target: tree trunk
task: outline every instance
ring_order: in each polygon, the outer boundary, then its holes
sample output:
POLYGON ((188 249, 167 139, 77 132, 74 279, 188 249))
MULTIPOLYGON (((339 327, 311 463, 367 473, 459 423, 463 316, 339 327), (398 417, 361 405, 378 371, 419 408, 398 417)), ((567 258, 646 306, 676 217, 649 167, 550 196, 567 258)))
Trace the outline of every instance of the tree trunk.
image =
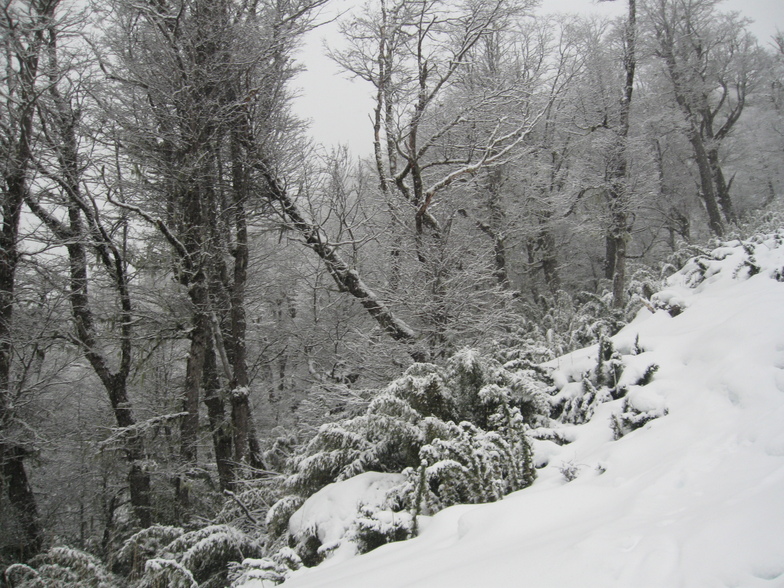
POLYGON ((199 408, 201 386, 206 358, 208 339, 211 335, 211 326, 207 308, 207 295, 206 288, 201 279, 197 278, 190 286, 190 296, 193 309, 189 351, 186 364, 186 373, 182 399, 183 403, 183 410, 188 414, 184 418, 181 425, 181 456, 186 467, 195 467, 198 458, 199 408))
POLYGON ((708 159, 710 163, 716 194, 717 201, 726 222, 732 224, 736 223, 737 219, 732 202, 728 185, 724 177, 719 158, 718 149, 714 147, 707 150, 708 159))
POLYGON ((232 459, 232 438, 230 425, 226 418, 224 402, 221 393, 221 387, 216 357, 216 352, 213 337, 208 337, 206 341, 205 357, 203 374, 204 400, 208 413, 208 418, 212 435, 220 488, 224 490, 230 490, 234 488, 235 480, 235 468, 232 459))
POLYGON ((694 151, 700 179, 700 197, 705 207, 708 217, 708 223, 711 230, 717 237, 723 237, 725 232, 724 224, 718 202, 714 185, 713 171, 702 138, 693 124, 688 133, 690 142, 694 151))
POLYGON ((607 238, 608 254, 604 271, 609 271, 612 280, 613 308, 622 309, 626 303, 625 284, 627 245, 631 238, 631 232, 628 223, 628 208, 630 204, 628 173, 629 160, 628 139, 630 124, 630 112, 634 87, 634 78, 636 67, 636 0, 628 0, 628 9, 625 36, 625 53, 624 57, 625 79, 623 92, 620 104, 620 120, 616 144, 612 156, 609 193, 610 201, 611 229, 607 238))
POLYGON ((28 190, 28 172, 32 157, 33 120, 38 93, 35 87, 43 44, 43 25, 53 18, 57 2, 31 7, 29 11, 30 22, 16 22, 16 13, 6 11, 4 17, 8 22, 2 31, 8 41, 4 43, 5 57, 9 66, 2 81, 4 101, 8 104, 8 119, 3 120, 0 146, 3 162, 0 190, 2 217, 2 227, 0 231, 0 441, 0 474, 3 478, 1 484, 16 512, 24 537, 20 550, 20 559, 25 559, 35 554, 41 547, 42 537, 36 501, 30 487, 24 461, 26 451, 14 443, 10 432, 14 419, 13 409, 12 368, 14 354, 14 307, 16 303, 16 272, 20 256, 19 247, 19 231, 22 206, 28 190), (11 37, 10 28, 22 31, 19 38, 11 37), (19 68, 15 71, 9 64, 15 60, 19 68), (24 30, 34 31, 26 36, 24 30))
POLYGON ((21 447, 5 444, 0 444, 0 464, 2 464, 2 474, 4 485, 7 489, 9 501, 18 517, 18 522, 24 537, 23 541, 19 546, 19 551, 15 554, 21 561, 25 561, 40 551, 42 544, 42 536, 38 511, 34 494, 30 485, 24 465, 25 452, 21 447))
POLYGON ((14 353, 13 319, 15 300, 15 279, 18 260, 18 235, 22 200, 26 185, 24 179, 18 176, 6 179, 6 189, 3 194, 3 225, 0 234, 0 440, 0 469, 3 479, 1 486, 6 489, 9 500, 14 509, 24 536, 19 552, 20 559, 25 560, 38 552, 42 542, 41 531, 36 501, 29 484, 24 462, 26 451, 13 443, 13 438, 8 434, 13 422, 12 360, 14 353), (9 437, 11 442, 5 442, 9 437))
MULTIPOLYGON (((270 197, 279 203, 283 215, 302 236, 306 245, 322 259, 328 272, 337 285, 340 291, 349 293, 357 299, 371 316, 391 338, 397 341, 412 344, 416 342, 416 334, 408 325, 393 313, 363 281, 358 272, 345 262, 319 226, 307 222, 284 188, 268 170, 261 169, 267 182, 270 197)), ((408 351, 415 361, 427 361, 427 354, 422 350, 413 347, 408 351)))

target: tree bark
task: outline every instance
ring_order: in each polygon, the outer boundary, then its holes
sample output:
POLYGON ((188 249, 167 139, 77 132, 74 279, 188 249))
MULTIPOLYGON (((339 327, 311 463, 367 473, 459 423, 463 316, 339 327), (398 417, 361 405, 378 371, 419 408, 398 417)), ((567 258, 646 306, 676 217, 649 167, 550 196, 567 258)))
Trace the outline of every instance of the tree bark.
POLYGON ((205 357, 203 373, 204 401, 207 408, 210 427, 212 433, 215 456, 221 490, 233 490, 235 485, 235 469, 232 460, 232 438, 231 427, 226 417, 224 400, 221 393, 222 389, 218 372, 215 344, 213 337, 208 337, 206 341, 205 357))
POLYGON ((630 202, 628 170, 629 162, 628 139, 630 127, 630 112, 633 94, 636 65, 636 0, 628 0, 628 8, 625 33, 624 60, 625 78, 623 91, 620 103, 620 117, 615 144, 612 149, 610 167, 609 205, 610 213, 610 230, 606 238, 607 256, 605 263, 606 278, 612 279, 613 307, 617 309, 623 308, 626 302, 625 289, 627 248, 631 237, 628 210, 630 202))

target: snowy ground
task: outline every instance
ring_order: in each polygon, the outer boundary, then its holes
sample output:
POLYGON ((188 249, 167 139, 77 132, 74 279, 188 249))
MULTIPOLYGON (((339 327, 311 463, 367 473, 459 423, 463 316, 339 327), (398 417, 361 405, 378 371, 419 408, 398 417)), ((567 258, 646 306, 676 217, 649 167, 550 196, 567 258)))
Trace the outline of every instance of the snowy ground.
MULTIPOLYGON (((297 572, 284 584, 287 588, 534 586, 539 587, 784 587, 784 282, 777 281, 784 269, 784 247, 770 241, 756 245, 753 259, 761 271, 750 277, 740 248, 724 248, 707 273, 717 272, 695 288, 686 287, 693 278, 688 269, 674 276, 660 300, 678 304, 684 311, 675 318, 665 311, 645 312, 613 339, 618 349, 630 348, 637 336, 645 352, 636 357, 641 370, 653 362, 661 366, 650 385, 629 391, 639 408, 667 409, 667 414, 615 441, 610 426, 611 414, 620 412, 622 399, 601 405, 590 422, 563 430, 573 442, 564 446, 537 441, 538 458, 549 462, 533 486, 490 505, 452 507, 425 521, 419 538, 384 546, 366 555, 328 560, 318 567, 297 572), (568 483, 560 471, 570 463, 580 474, 568 483)), ((595 347, 554 361, 562 379, 578 376, 596 357, 595 347)))

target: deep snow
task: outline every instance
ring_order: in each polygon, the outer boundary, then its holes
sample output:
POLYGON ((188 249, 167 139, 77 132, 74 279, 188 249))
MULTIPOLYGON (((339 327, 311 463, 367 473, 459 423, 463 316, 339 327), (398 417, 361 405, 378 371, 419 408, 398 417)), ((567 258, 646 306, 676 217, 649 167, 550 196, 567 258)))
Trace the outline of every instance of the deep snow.
MULTIPOLYGON (((546 463, 534 485, 493 504, 452 507, 423 522, 419 538, 388 545, 362 556, 329 559, 318 567, 297 572, 283 585, 287 588, 535 586, 539 587, 784 587, 784 281, 784 247, 772 238, 756 245, 753 258, 760 270, 755 276, 743 262, 747 257, 739 246, 726 246, 713 253, 722 260, 708 262, 707 279, 695 288, 695 263, 674 275, 658 298, 659 305, 676 302, 684 310, 674 317, 664 310, 643 312, 613 339, 618 350, 630 349, 638 336, 643 351, 626 374, 642 373, 652 362, 660 366, 649 386, 630 389, 629 400, 640 409, 668 413, 615 441, 610 425, 611 415, 620 412, 623 399, 600 405, 590 423, 557 427, 572 443, 560 446, 548 441, 536 441, 537 461, 546 463), (567 465, 580 474, 568 483, 561 472, 567 465)), ((595 346, 551 361, 561 386, 589 368, 597 355, 595 346)))

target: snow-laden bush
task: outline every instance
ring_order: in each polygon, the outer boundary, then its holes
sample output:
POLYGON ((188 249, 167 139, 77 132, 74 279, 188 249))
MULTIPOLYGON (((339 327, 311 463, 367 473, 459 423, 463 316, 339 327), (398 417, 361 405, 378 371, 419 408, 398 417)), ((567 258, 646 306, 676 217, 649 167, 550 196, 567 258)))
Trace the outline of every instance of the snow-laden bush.
MULTIPOLYGON (((526 419, 534 423, 550 410, 546 394, 547 384, 538 379, 534 369, 509 370, 495 359, 471 350, 464 350, 454 355, 443 368, 432 364, 415 364, 376 396, 362 415, 323 425, 301 453, 290 460, 290 474, 285 483, 287 494, 270 509, 267 517, 268 531, 273 535, 283 532, 294 508, 327 484, 352 478, 364 472, 409 472, 409 482, 393 501, 396 506, 387 510, 398 512, 406 508, 432 512, 461 500, 474 503, 496 500, 505 494, 530 484, 533 478, 531 451, 525 433, 526 419), (419 483, 421 468, 429 481, 427 493, 419 483)), ((312 552, 323 547, 315 541, 310 545, 300 536, 297 549, 307 566, 317 559, 312 552)), ((373 528, 371 513, 365 513, 366 545, 382 541, 382 537, 370 538, 373 528)), ((399 538, 409 533, 403 527, 390 531, 387 539, 399 538)))
POLYGON ((12 588, 47 588, 51 587, 66 588, 112 588, 118 585, 119 580, 108 571, 97 557, 79 550, 67 547, 52 547, 47 551, 33 558, 28 565, 18 564, 9 567, 4 574, 6 584, 12 588))
POLYGON ((626 387, 619 385, 624 369, 624 361, 622 356, 614 347, 611 339, 601 337, 598 345, 596 362, 593 368, 583 374, 581 382, 564 386, 553 399, 553 409, 552 416, 564 423, 575 424, 582 424, 591 419, 597 406, 603 403, 623 397, 627 391, 626 387))
MULTIPOLYGON (((499 404, 499 411, 491 417, 497 426, 495 430, 485 431, 465 420, 458 425, 450 424, 452 437, 442 437, 423 447, 420 452, 421 463, 418 469, 409 468, 407 472, 411 479, 409 498, 415 513, 431 514, 449 506, 460 504, 493 502, 512 492, 529 486, 535 478, 532 452, 519 410, 506 404, 499 404)), ((505 394, 502 389, 496 387, 486 394, 492 396, 505 394)))
POLYGON ((113 569, 116 572, 132 579, 138 578, 142 573, 148 560, 154 558, 166 546, 186 532, 181 527, 154 525, 136 533, 127 539, 115 556, 113 569))
POLYGON ((619 439, 629 433, 644 426, 644 425, 653 420, 668 414, 668 410, 661 400, 654 395, 634 394, 630 397, 624 398, 623 406, 620 412, 612 415, 611 422, 615 440, 619 439))
POLYGON ((199 586, 190 570, 175 560, 159 558, 146 560, 144 574, 137 588, 199 588, 199 586))
MULTIPOLYGON (((338 551, 354 553, 363 549, 362 541, 369 544, 381 539, 362 534, 361 530, 393 531, 392 526, 381 527, 370 522, 376 513, 393 512, 405 518, 405 513, 400 513, 403 504, 397 498, 397 492, 407 481, 406 475, 394 473, 366 472, 345 480, 330 484, 309 497, 304 503, 290 518, 288 526, 288 544, 295 549, 303 564, 309 567, 316 565, 338 551), (363 526, 358 522, 363 519, 367 519, 363 526)), ((404 538, 393 533, 388 540, 404 538)), ((391 515, 381 515, 380 521, 389 519, 391 515)))
POLYGON ((412 514, 405 511, 397 512, 390 510, 378 510, 367 507, 362 507, 349 532, 348 538, 357 545, 358 553, 366 553, 382 545, 393 542, 405 540, 413 536, 415 532, 415 520, 412 514))
POLYGON ((126 540, 116 556, 115 570, 136 582, 140 588, 153 588, 169 586, 186 587, 197 586, 201 588, 225 586, 230 563, 239 562, 248 557, 257 557, 261 555, 261 548, 257 540, 236 527, 228 525, 211 525, 188 532, 181 528, 156 525, 136 533, 126 540))
POLYGON ((297 553, 292 549, 284 547, 270 557, 260 558, 247 558, 240 563, 233 565, 230 574, 231 588, 239 588, 251 582, 260 582, 264 585, 276 585, 282 583, 288 576, 292 570, 296 570, 302 567, 302 562, 297 553))
MULTIPOLYGON (((418 467, 420 463, 420 449, 436 439, 451 439, 456 435, 454 427, 446 424, 467 421, 484 431, 493 431, 504 425, 498 415, 513 409, 534 419, 549 410, 545 394, 546 384, 535 382, 531 373, 516 373, 506 369, 501 363, 471 350, 464 350, 452 357, 444 368, 429 364, 415 364, 400 378, 394 381, 372 401, 363 415, 323 425, 301 453, 291 461, 291 474, 285 483, 290 494, 307 497, 329 483, 349 478, 365 471, 399 472, 408 467, 418 467)), ((269 522, 275 526, 278 514, 288 509, 276 507, 269 522)))
POLYGON ((516 425, 492 431, 485 431, 465 421, 454 427, 455 435, 451 438, 440 438, 421 449, 421 464, 416 472, 411 471, 410 475, 415 477, 415 487, 409 499, 414 501, 413 508, 416 513, 431 514, 452 505, 490 502, 497 501, 507 494, 529 486, 535 478, 532 450, 517 409, 511 409, 515 414, 516 425))

